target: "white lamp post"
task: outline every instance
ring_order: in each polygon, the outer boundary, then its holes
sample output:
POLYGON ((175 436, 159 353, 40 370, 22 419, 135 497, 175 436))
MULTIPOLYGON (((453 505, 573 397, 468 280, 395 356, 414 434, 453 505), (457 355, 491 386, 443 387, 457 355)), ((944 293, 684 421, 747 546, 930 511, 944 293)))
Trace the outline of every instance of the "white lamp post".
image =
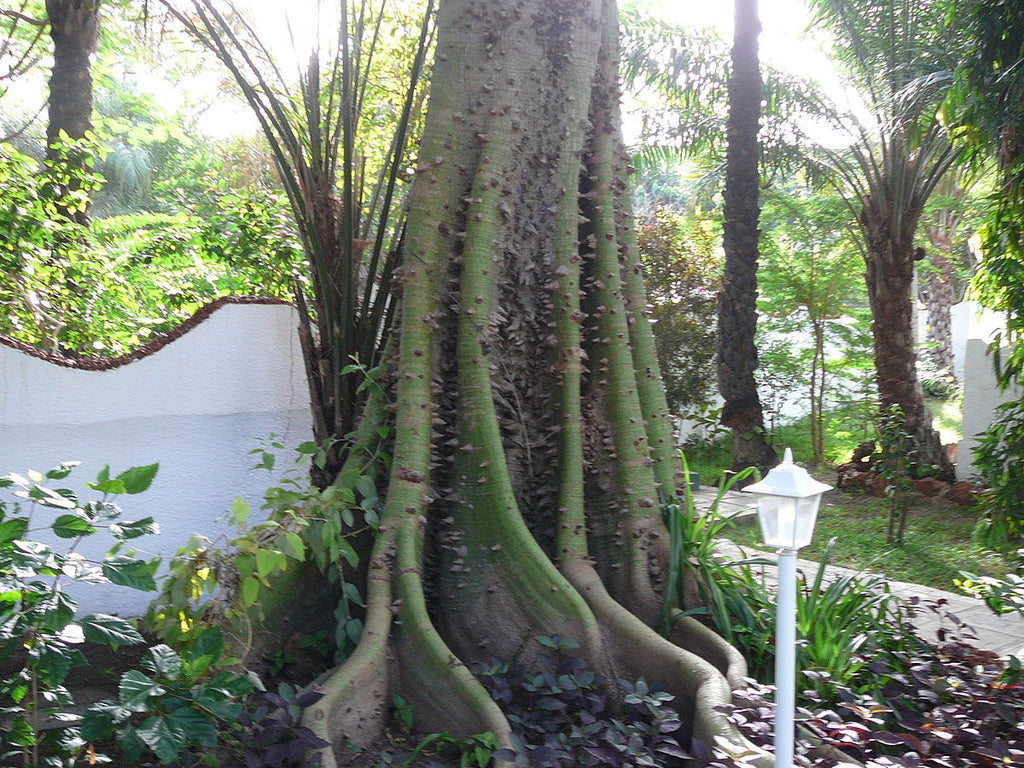
POLYGON ((765 544, 778 550, 778 592, 777 596, 775 681, 776 685, 775 745, 775 768, 792 768, 794 748, 796 613, 796 563, 798 549, 810 543, 822 494, 833 487, 812 479, 807 471, 793 463, 791 450, 786 448, 783 462, 771 470, 763 480, 742 490, 757 496, 758 516, 765 544))

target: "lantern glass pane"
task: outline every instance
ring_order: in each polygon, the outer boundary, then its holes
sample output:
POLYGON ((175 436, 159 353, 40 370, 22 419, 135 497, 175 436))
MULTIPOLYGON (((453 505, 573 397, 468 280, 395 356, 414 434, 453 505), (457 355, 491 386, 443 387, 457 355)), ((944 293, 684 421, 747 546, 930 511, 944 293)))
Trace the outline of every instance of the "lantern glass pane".
POLYGON ((801 498, 766 495, 758 496, 758 514, 765 545, 787 549, 798 549, 810 543, 820 500, 820 493, 801 498))

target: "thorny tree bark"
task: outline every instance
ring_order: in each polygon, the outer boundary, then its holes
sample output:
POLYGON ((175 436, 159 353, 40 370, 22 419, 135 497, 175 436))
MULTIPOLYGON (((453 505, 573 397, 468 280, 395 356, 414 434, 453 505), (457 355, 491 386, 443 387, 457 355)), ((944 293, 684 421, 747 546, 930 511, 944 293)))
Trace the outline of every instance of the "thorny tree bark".
MULTIPOLYGON (((345 743, 367 744, 381 731, 393 692, 412 702, 419 727, 461 734, 492 731, 503 746, 510 743, 510 725, 469 670, 472 662, 497 658, 530 664, 539 634, 574 639, 593 666, 611 677, 638 676, 668 683, 688 721, 683 735, 698 758, 707 758, 714 743, 743 741, 716 707, 727 703, 746 666, 736 651, 689 617, 678 620, 672 643, 652 630, 659 609, 658 576, 668 561, 659 500, 673 497, 676 467, 668 413, 654 354, 632 224, 618 109, 616 15, 614 0, 449 0, 440 6, 438 42, 426 126, 413 190, 401 278, 401 320, 391 372, 392 406, 371 401, 364 425, 391 418, 395 427, 389 474, 379 479, 386 499, 369 563, 365 630, 355 653, 321 685, 325 696, 306 712, 305 723, 334 745, 323 754, 325 766, 345 761, 345 743)), ((357 463, 381 432, 367 427, 349 461, 357 463)))
POLYGON ((736 0, 734 45, 732 51, 732 71, 729 81, 729 113, 727 123, 726 177, 724 195, 724 237, 725 265, 718 305, 718 387, 724 403, 720 422, 733 430, 733 464, 737 469, 752 465, 765 468, 774 464, 778 456, 765 439, 763 412, 754 377, 757 361, 755 344, 759 223, 759 129, 762 91, 758 59, 758 37, 760 25, 756 0, 736 0))

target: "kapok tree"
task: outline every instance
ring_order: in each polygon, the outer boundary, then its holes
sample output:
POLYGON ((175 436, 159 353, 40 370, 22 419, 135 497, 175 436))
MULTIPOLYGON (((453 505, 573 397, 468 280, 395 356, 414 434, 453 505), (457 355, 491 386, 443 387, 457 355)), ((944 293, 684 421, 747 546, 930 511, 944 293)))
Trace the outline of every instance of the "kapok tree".
POLYGON ((634 236, 618 107, 616 9, 613 0, 449 0, 441 5, 427 119, 411 196, 400 278, 401 316, 383 387, 391 399, 371 398, 341 474, 369 472, 365 458, 376 454, 390 421, 394 437, 383 446, 392 458, 377 480, 383 503, 367 567, 365 628, 356 650, 321 686, 324 696, 306 712, 305 722, 334 746, 323 754, 325 766, 343 760, 345 743, 368 744, 383 727, 392 693, 399 693, 413 705, 419 727, 459 734, 493 731, 500 744, 510 745, 510 724, 471 672, 472 662, 497 658, 531 664, 538 636, 559 634, 609 678, 640 676, 669 685, 688 720, 683 733, 697 757, 707 757, 716 741, 742 741, 716 707, 727 702, 746 666, 735 650, 691 618, 679 618, 667 640, 653 629, 663 602, 658 583, 669 562, 661 505, 675 495, 676 470, 671 429, 650 330, 634 236))

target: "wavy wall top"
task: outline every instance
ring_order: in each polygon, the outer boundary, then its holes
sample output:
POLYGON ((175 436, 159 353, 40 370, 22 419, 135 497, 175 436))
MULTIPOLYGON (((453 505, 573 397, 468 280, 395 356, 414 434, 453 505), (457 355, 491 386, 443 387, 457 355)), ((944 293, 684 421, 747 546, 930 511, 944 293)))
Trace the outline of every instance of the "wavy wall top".
POLYGON ((110 370, 124 366, 153 354, 188 333, 224 306, 232 304, 286 305, 290 302, 274 298, 247 296, 225 296, 203 306, 174 329, 160 335, 128 354, 109 358, 71 357, 49 352, 0 334, 0 345, 20 351, 55 365, 82 370, 110 370))

